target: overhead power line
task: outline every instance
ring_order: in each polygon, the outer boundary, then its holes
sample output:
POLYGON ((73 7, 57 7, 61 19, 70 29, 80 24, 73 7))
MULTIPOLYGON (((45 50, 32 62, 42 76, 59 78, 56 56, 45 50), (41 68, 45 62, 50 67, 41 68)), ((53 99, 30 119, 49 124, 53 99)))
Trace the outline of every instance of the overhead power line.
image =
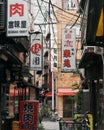
MULTIPOLYGON (((66 11, 59 7, 54 4, 52 4, 53 6, 62 11, 68 14, 72 15, 76 17, 82 18, 81 16, 79 17, 79 16, 68 11, 66 11)), ((42 1, 48 4, 50 3, 44 0, 40 0, 42 1)), ((84 18, 82 19, 84 20, 88 20, 84 18)))
MULTIPOLYGON (((57 17, 55 13, 62 15, 62 18, 63 16, 65 21, 65 19, 69 21, 69 20, 73 22, 74 22, 75 17, 74 18, 74 19, 71 17, 64 15, 63 15, 59 12, 55 12, 53 8, 54 7, 58 8, 59 10, 63 11, 68 14, 72 14, 70 15, 74 16, 81 18, 77 15, 69 12, 68 12, 53 4, 52 3, 51 1, 51 5, 53 12, 54 17, 55 16, 57 22, 53 22, 53 24, 58 24, 56 23, 60 21, 57 19, 57 17)), ((46 22, 46 19, 42 11, 42 5, 44 1, 46 4, 49 4, 49 2, 42 0, 40 1, 42 2, 40 7, 40 5, 38 0, 37 1, 39 9, 35 17, 34 18, 34 22, 40 10, 41 12, 41 13, 45 20, 46 22)), ((33 24, 36 25, 46 25, 49 23, 44 22, 46 23, 39 23, 41 24, 35 23, 33 24)), ((37 5, 26 0, 23 0, 34 6, 38 6, 37 5)))

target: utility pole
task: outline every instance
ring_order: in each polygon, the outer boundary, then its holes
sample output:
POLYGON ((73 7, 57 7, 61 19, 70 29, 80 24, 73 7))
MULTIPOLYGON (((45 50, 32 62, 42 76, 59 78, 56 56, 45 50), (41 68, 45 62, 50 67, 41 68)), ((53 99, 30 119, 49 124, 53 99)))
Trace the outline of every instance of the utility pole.
MULTIPOLYGON (((52 74, 51 79, 52 77, 52 111, 54 111, 54 73, 52 69, 51 71, 51 66, 52 68, 51 63, 51 37, 49 40, 49 44, 50 58, 50 72, 48 73, 52 74)), ((48 11, 49 15, 48 13, 49 19, 48 18, 49 30, 49 34, 51 30, 50 31, 50 26, 51 22, 50 24, 51 20, 50 11, 51 13, 50 9, 51 5, 51 0, 49 0, 49 11, 48 9, 49 13, 48 11)), ((50 78, 50 77, 49 76, 49 78, 50 78)))

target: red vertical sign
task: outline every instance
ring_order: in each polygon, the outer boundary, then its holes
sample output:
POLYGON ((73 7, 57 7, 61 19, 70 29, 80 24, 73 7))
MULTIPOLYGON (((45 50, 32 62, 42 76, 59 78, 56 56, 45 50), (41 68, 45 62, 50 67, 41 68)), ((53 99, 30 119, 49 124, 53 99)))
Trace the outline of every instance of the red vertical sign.
POLYGON ((28 101, 20 101, 20 106, 19 121, 19 130, 37 130, 38 128, 38 104, 40 104, 36 101, 30 101, 26 100, 28 101))

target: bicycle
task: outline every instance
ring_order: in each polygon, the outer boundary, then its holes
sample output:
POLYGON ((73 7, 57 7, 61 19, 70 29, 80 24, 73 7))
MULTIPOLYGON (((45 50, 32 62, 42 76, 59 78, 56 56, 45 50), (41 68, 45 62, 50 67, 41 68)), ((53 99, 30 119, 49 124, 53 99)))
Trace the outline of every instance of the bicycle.
POLYGON ((66 129, 67 125, 66 127, 66 121, 63 121, 65 120, 61 117, 60 117, 56 120, 59 122, 59 126, 60 130, 68 130, 66 129))
POLYGON ((77 130, 90 130, 90 124, 89 117, 88 116, 89 112, 85 112, 84 115, 82 114, 78 116, 77 117, 77 118, 73 120, 75 124, 79 124, 78 123, 80 124, 78 129, 78 127, 77 126, 77 130))

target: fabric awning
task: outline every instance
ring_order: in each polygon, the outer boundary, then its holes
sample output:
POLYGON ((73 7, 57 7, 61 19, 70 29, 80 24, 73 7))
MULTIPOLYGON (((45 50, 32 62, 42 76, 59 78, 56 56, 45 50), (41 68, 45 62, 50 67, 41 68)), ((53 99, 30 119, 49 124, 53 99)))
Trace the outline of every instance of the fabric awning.
POLYGON ((70 88, 59 88, 58 91, 58 96, 74 96, 80 91, 78 89, 74 90, 70 88))
POLYGON ((52 92, 50 91, 46 93, 45 96, 46 97, 52 97, 52 92))

